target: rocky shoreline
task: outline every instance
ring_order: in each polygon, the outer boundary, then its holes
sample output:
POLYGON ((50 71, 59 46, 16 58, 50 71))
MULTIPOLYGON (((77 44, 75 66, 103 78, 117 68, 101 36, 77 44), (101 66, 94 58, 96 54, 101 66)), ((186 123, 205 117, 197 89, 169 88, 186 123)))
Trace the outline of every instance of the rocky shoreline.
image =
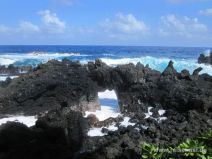
POLYGON ((32 70, 25 74, 19 74, 20 77, 0 83, 0 116, 14 115, 18 114, 29 115, 37 115, 38 119, 35 126, 29 127, 19 123, 11 122, 0 126, 0 158, 65 158, 100 158, 104 159, 121 158, 141 158, 140 145, 145 142, 163 145, 175 145, 187 138, 195 137, 200 133, 212 128, 212 76, 205 74, 198 75, 202 68, 197 68, 191 75, 187 69, 177 73, 171 60, 166 69, 161 73, 139 63, 122 65, 111 67, 107 65, 100 60, 83 65, 78 62, 73 62, 65 59, 61 62, 52 60, 45 64, 41 64, 32 70), (116 118, 110 118, 104 121, 100 121, 95 116, 91 115, 84 117, 86 111, 93 111, 101 109, 98 97, 98 92, 102 92, 108 89, 115 91, 117 96, 121 115, 116 118), (104 135, 92 137, 87 134, 93 128, 99 128, 104 135), (113 126, 113 131, 108 127, 113 126))

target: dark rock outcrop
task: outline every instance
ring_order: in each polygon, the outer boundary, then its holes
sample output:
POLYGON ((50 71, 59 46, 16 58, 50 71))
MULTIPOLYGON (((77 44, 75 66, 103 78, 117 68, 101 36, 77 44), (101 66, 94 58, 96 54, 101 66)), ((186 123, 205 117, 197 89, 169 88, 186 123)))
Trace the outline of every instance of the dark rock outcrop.
POLYGON ((97 95, 98 91, 96 82, 92 81, 89 77, 86 67, 76 62, 66 61, 61 62, 53 60, 45 64, 40 65, 31 73, 12 80, 10 84, 6 87, 0 87, 0 109, 1 113, 13 114, 14 113, 22 113, 35 115, 42 112, 57 108, 68 107, 72 109, 77 111, 94 110, 99 109, 99 103, 97 95))
POLYGON ((193 110, 183 113, 179 113, 172 110, 167 110, 166 117, 167 115, 167 120, 159 123, 152 119, 143 119, 137 120, 137 116, 132 116, 133 122, 137 121, 136 125, 125 127, 119 126, 117 131, 108 132, 108 135, 100 137, 90 137, 86 136, 87 128, 87 119, 82 117, 81 113, 72 111, 65 110, 53 110, 41 116, 34 127, 29 128, 22 124, 18 123, 8 123, 0 126, 0 149, 1 147, 0 155, 2 159, 12 158, 10 159, 33 158, 45 158, 50 157, 53 159, 63 159, 74 158, 78 159, 95 158, 111 159, 118 158, 141 158, 141 152, 140 148, 141 144, 145 142, 163 145, 170 145, 175 146, 185 139, 194 137, 208 129, 212 128, 211 122, 212 114, 210 113, 200 113, 193 110), (144 124, 148 128, 143 128, 144 124))
POLYGON ((207 57, 205 54, 200 54, 200 55, 198 59, 198 63, 201 63, 208 64, 212 65, 212 53, 211 51, 207 57))
POLYGON ((163 145, 176 145, 186 138, 196 137, 200 133, 212 128, 212 77, 207 74, 200 75, 201 68, 197 68, 191 75, 186 69, 179 73, 174 69, 173 62, 170 62, 165 70, 161 73, 139 63, 137 65, 131 64, 122 65, 115 67, 109 67, 100 60, 83 65, 76 62, 65 60, 61 62, 52 60, 35 68, 31 73, 12 80, 6 86, 0 86, 0 115, 22 113, 26 114, 39 115, 38 121, 35 126, 29 128, 22 124, 18 123, 8 123, 0 126, 0 158, 4 159, 9 158, 23 159, 24 158, 50 158, 54 159, 58 158, 62 159, 71 158, 100 158, 104 159, 123 158, 140 158, 140 145, 144 142, 153 143, 163 145), (99 109, 99 105, 97 93, 108 89, 114 89, 118 97, 119 105, 123 114, 131 117, 131 121, 136 124, 125 127, 120 124, 124 117, 110 118, 104 121, 99 121, 96 117, 91 115, 87 118, 83 118, 83 113, 87 110, 94 110, 99 109), (89 128, 96 127, 106 127, 114 123, 118 129, 115 132, 105 128, 101 130, 108 134, 104 136, 90 137, 87 134, 89 128), (159 117, 158 110, 162 108, 166 109, 165 117, 168 119, 161 121, 155 119, 159 117), (145 113, 151 105, 152 118, 145 118, 145 113))
POLYGON ((212 105, 212 84, 210 80, 211 76, 199 75, 199 73, 203 68, 199 68, 195 70, 191 76, 188 71, 184 69, 180 74, 174 69, 172 60, 162 74, 159 72, 146 67, 139 63, 136 65, 131 64, 123 65, 118 66, 114 68, 109 68, 106 64, 98 62, 98 64, 92 62, 91 72, 91 76, 94 81, 97 81, 98 85, 104 88, 111 88, 115 89, 118 97, 119 103, 120 108, 122 112, 141 112, 145 110, 148 106, 165 108, 166 109, 174 109, 180 112, 188 111, 189 110, 194 109, 201 112, 206 112, 211 109, 212 105), (106 71, 101 71, 106 67, 106 71))
POLYGON ((22 124, 18 123, 12 123, 12 122, 0 126, 0 158, 3 159, 47 159, 45 158, 60 159, 58 158, 65 159, 70 158, 70 156, 72 156, 74 145, 71 146, 67 143, 63 129, 59 128, 47 127, 43 128, 43 127, 28 128, 28 127, 22 124))
POLYGON ((147 109, 148 106, 169 109, 174 109, 180 112, 187 111, 193 109, 202 112, 207 112, 212 110, 212 87, 211 76, 207 75, 198 75, 202 68, 197 68, 192 75, 186 70, 184 70, 179 74, 174 68, 171 60, 163 73, 156 71, 144 66, 140 62, 136 65, 132 64, 121 65, 116 67, 110 67, 108 66, 100 60, 96 60, 95 63, 91 62, 86 65, 82 65, 77 62, 73 62, 66 60, 60 62, 53 60, 45 64, 39 65, 32 73, 13 80, 5 86, 0 88, 0 109, 2 113, 23 112, 29 114, 35 114, 57 108, 68 107, 73 110, 83 112, 87 110, 95 110, 100 108, 97 93, 108 89, 114 89, 117 95, 120 108, 122 112, 142 112, 147 109))

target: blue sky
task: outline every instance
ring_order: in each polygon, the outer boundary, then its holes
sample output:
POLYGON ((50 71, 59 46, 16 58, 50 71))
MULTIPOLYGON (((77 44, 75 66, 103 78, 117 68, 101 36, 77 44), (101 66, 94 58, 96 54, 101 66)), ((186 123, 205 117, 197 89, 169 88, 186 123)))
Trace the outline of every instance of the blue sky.
POLYGON ((24 45, 37 44, 44 44, 85 45, 129 45, 152 46, 207 46, 211 47, 212 43, 212 0, 41 0, 0 0, 0 44, 20 44, 24 45))

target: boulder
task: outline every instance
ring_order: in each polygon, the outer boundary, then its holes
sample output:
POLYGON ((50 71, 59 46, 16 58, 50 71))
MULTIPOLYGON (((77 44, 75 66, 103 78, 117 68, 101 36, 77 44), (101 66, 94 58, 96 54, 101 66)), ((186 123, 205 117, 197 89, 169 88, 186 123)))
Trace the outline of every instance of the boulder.
POLYGON ((171 77, 176 75, 177 73, 176 69, 175 71, 173 64, 175 63, 172 61, 170 61, 168 65, 164 71, 163 71, 162 75, 165 76, 171 76, 171 77))
POLYGON ((202 64, 200 63, 208 64, 212 65, 212 53, 211 50, 208 56, 204 54, 200 54, 199 58, 198 59, 198 63, 202 64))
POLYGON ((5 87, 0 87, 0 109, 1 113, 13 114, 21 113, 33 115, 57 108, 59 109, 63 107, 71 107, 72 110, 79 111, 83 112, 87 110, 93 111, 99 108, 98 94, 97 83, 92 80, 88 75, 86 67, 76 62, 66 61, 61 62, 53 60, 45 64, 41 64, 34 69, 32 73, 22 76, 13 80, 5 87))

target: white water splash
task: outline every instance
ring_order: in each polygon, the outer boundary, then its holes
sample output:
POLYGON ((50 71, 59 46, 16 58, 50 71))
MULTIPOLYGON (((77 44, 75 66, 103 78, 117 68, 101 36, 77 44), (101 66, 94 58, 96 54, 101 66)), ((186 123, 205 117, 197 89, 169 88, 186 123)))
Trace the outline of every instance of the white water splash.
POLYGON ((117 100, 117 96, 114 90, 110 91, 111 90, 107 90, 103 92, 99 92, 98 95, 98 97, 101 99, 113 99, 117 100))
POLYGON ((103 133, 102 132, 102 128, 92 128, 88 131, 87 135, 91 137, 99 136, 103 136, 107 134, 103 133))
POLYGON ((99 120, 99 121, 103 121, 111 117, 113 118, 117 118, 120 114, 121 116, 121 114, 115 111, 114 110, 112 107, 108 106, 101 106, 101 110, 96 110, 95 112, 91 112, 87 111, 85 112, 85 116, 83 117, 87 117, 91 114, 95 115, 99 120))
POLYGON ((134 58, 125 58, 117 59, 105 58, 101 58, 102 61, 111 66, 115 66, 123 64, 127 64, 131 63, 136 64, 139 62, 143 64, 143 65, 147 65, 148 64, 150 68, 163 72, 164 70, 167 66, 170 60, 171 60, 174 62, 174 66, 177 71, 179 72, 185 69, 189 70, 190 73, 193 73, 194 70, 199 67, 201 67, 204 69, 200 72, 203 73, 207 73, 211 75, 212 75, 212 66, 203 64, 199 64, 197 63, 197 59, 178 59, 160 58, 149 56, 142 56, 144 57, 134 58))
POLYGON ((34 126, 37 120, 37 117, 35 116, 10 116, 12 117, 8 117, 0 119, 0 125, 1 125, 10 121, 11 122, 19 122, 24 124, 28 126, 29 127, 33 126, 33 124, 34 126))
POLYGON ((0 81, 7 81, 5 80, 9 77, 12 79, 20 77, 18 76, 1 76, 0 74, 0 81))
POLYGON ((129 121, 130 119, 130 117, 124 117, 124 119, 121 123, 120 121, 120 125, 126 127, 132 125, 130 126, 134 126, 136 124, 129 121))
MULTIPOLYGON (((79 53, 57 53, 39 52, 31 52, 33 53, 20 54, 16 53, 2 54, 0 56, 0 65, 4 65, 9 66, 7 65, 13 64, 17 62, 21 62, 28 60, 32 62, 34 65, 34 62, 38 64, 41 63, 45 63, 49 61, 50 60, 55 59, 60 60, 66 57, 77 56, 75 57, 82 56, 91 56, 89 55, 82 55, 79 53)), ((26 64, 30 64, 30 62, 26 64)))
MULTIPOLYGON (((114 122, 113 124, 108 126, 109 127, 103 127, 99 128, 95 127, 90 129, 87 134, 88 136, 92 137, 99 136, 103 136, 107 135, 107 133, 103 133, 102 130, 104 128, 108 129, 110 131, 114 131, 118 130, 118 128, 114 122)), ((128 117, 124 117, 124 119, 121 123, 120 121, 120 126, 126 127, 130 125, 134 126, 136 124, 134 123, 129 122, 130 118, 128 117)))

